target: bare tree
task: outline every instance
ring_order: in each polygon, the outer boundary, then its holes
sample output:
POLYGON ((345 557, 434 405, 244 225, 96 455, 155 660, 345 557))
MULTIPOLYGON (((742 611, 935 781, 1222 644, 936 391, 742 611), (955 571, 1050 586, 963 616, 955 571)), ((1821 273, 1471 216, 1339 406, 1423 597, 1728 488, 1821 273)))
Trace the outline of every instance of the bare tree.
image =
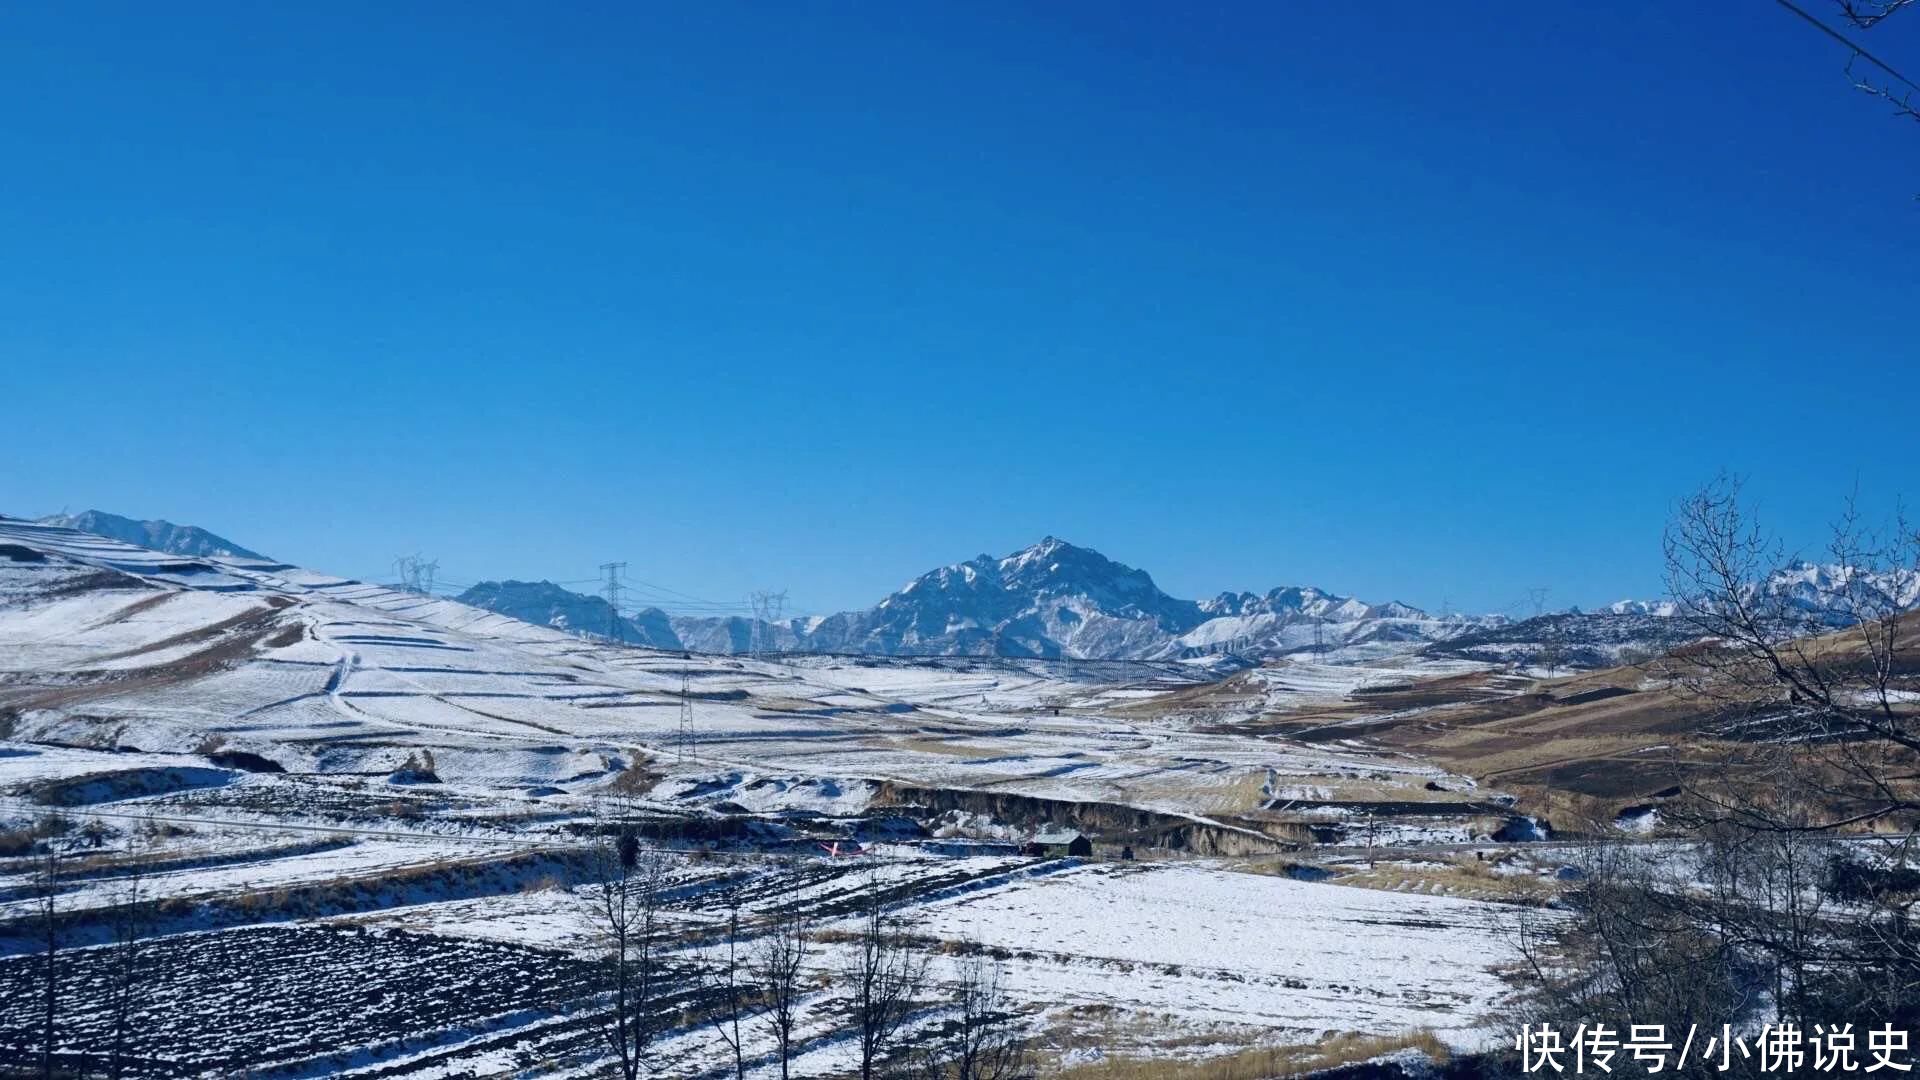
MULTIPOLYGON (((1855 89, 1881 99, 1893 107, 1896 116, 1920 121, 1920 104, 1914 101, 1915 85, 1904 76, 1851 42, 1845 42, 1851 50, 1845 73, 1855 89), (1886 78, 1859 75, 1857 71, 1862 66, 1869 66, 1883 73, 1886 78)), ((1912 5, 1916 0, 1838 0, 1843 18, 1854 28, 1864 31, 1872 30, 1902 10, 1912 5)))
POLYGON ((912 948, 896 918, 887 915, 883 891, 870 879, 863 897, 863 914, 852 971, 853 1021, 857 1030, 861 1080, 873 1080, 876 1066, 890 1050, 926 981, 927 958, 912 948))
POLYGON ((1920 869, 1915 866, 1916 827, 1920 825, 1920 664, 1920 618, 1911 610, 1920 599, 1920 534, 1898 514, 1884 526, 1869 526, 1851 498, 1833 526, 1822 566, 1795 559, 1758 523, 1737 479, 1723 475, 1681 503, 1664 539, 1669 593, 1702 640, 1659 662, 1659 670, 1702 705, 1702 718, 1733 746, 1722 769, 1696 774, 1670 815, 1706 839, 1711 904, 1677 887, 1637 889, 1662 895, 1661 910, 1683 914, 1682 932, 1708 927, 1732 947, 1780 1015, 1800 1020, 1912 1022, 1920 1012, 1920 939, 1913 919, 1920 900, 1920 869))
POLYGON ((1870 29, 1896 12, 1913 4, 1916 0, 1839 0, 1843 16, 1853 25, 1862 29, 1870 29))
POLYGON ((789 1080, 794 1037, 800 1018, 804 989, 803 972, 813 950, 811 921, 797 905, 770 911, 766 930, 755 948, 750 964, 754 980, 760 988, 755 1007, 770 1026, 775 1038, 782 1080, 789 1080))
POLYGON ((705 990, 717 1001, 717 1007, 709 1014, 710 1022, 732 1057, 737 1080, 744 1080, 746 1070, 742 1031, 743 1019, 755 1002, 755 990, 745 971, 747 957, 742 954, 743 937, 739 906, 736 901, 729 904, 724 941, 714 948, 708 962, 702 969, 702 980, 705 990))
POLYGON ((1707 736, 1729 747, 1719 769, 1697 769, 1662 815, 1695 837, 1685 849, 1653 849, 1623 839, 1582 848, 1579 881, 1567 898, 1568 918, 1522 926, 1521 949, 1535 988, 1535 1018, 1562 1023, 1655 1023, 1712 1030, 1768 1019, 1809 1029, 1818 1024, 1913 1023, 1920 1018, 1920 940, 1914 917, 1920 882, 1912 857, 1920 811, 1920 711, 1912 706, 1920 625, 1910 609, 1920 598, 1920 538, 1898 517, 1882 530, 1869 529, 1851 500, 1833 528, 1823 566, 1795 559, 1758 524, 1736 478, 1721 476, 1681 503, 1664 537, 1669 593, 1701 640, 1647 665, 1693 701, 1707 736))
POLYGON ((55 829, 42 828, 49 837, 35 883, 35 909, 39 919, 42 944, 43 1013, 41 1071, 45 1080, 51 1080, 55 1075, 56 1026, 60 985, 59 980, 59 917, 58 906, 60 857, 50 838, 55 829))
MULTIPOLYGON (((1857 826, 1920 812, 1912 760, 1920 751, 1920 713, 1910 707, 1915 626, 1907 614, 1920 582, 1920 535, 1901 517, 1879 532, 1865 526, 1854 500, 1848 501, 1829 541, 1830 566, 1814 567, 1792 558, 1754 519, 1737 478, 1723 475, 1683 502, 1665 536, 1668 587, 1679 613, 1705 639, 1701 646, 1681 651, 1662 667, 1676 684, 1731 716, 1772 724, 1801 761, 1816 755, 1840 781, 1835 785, 1804 769, 1797 779, 1821 787, 1848 812, 1790 828, 1823 829, 1857 826)), ((1764 808, 1751 811, 1729 802, 1724 809, 1757 829, 1782 825, 1764 808)))
POLYGON ((668 869, 665 855, 642 847, 625 813, 619 813, 610 823, 603 821, 600 841, 593 854, 594 876, 586 891, 590 924, 601 942, 600 988, 612 996, 612 1009, 604 1025, 604 1033, 626 1080, 635 1080, 657 1031, 654 1012, 660 975, 661 903, 668 869))
POLYGON ((1037 1074, 1013 1004, 1002 988, 1002 970, 999 963, 977 950, 958 962, 944 1038, 927 1043, 911 1070, 917 1080, 1032 1080, 1037 1074))
POLYGON ((109 947, 108 1010, 108 1073, 110 1080, 121 1080, 128 1068, 128 1046, 132 1030, 132 1019, 142 1000, 147 974, 142 940, 152 930, 153 904, 145 885, 145 853, 139 852, 129 861, 127 872, 116 891, 109 912, 109 928, 112 936, 109 947))
MULTIPOLYGON (((1516 942, 1534 995, 1521 1009, 1524 1025, 1548 1024, 1571 1032, 1581 1024, 1665 1024, 1668 1030, 1720 1030, 1722 1025, 1739 1026, 1760 1004, 1757 982, 1732 930, 1721 918, 1727 878, 1717 876, 1704 894, 1697 886, 1698 867, 1623 839, 1584 845, 1575 854, 1580 884, 1565 898, 1570 918, 1519 909, 1516 942)), ((1636 1064, 1615 1062, 1616 1074, 1640 1075, 1636 1064)), ((1668 1075, 1706 1076, 1704 1062, 1691 1069, 1668 1075)))
MULTIPOLYGON (((1892 107, 1895 116, 1920 121, 1920 101, 1914 100, 1920 86, 1874 52, 1829 26, 1791 0, 1775 1, 1848 50, 1845 76, 1855 89, 1884 101, 1892 107)), ((1873 30, 1916 0, 1837 0, 1840 14, 1849 26, 1863 32, 1873 30)))

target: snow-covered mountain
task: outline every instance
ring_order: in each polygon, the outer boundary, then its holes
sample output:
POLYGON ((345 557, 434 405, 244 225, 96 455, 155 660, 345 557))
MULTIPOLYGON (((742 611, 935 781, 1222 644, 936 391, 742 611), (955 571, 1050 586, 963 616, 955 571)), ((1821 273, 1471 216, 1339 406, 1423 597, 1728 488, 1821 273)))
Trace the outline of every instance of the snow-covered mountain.
POLYGON ((262 559, 266 557, 198 527, 159 520, 139 521, 97 510, 89 510, 78 514, 58 514, 40 518, 38 523, 73 529, 155 550, 186 556, 262 559))
MULTIPOLYGON (((1505 620, 1494 618, 1436 618, 1402 603, 1373 604, 1310 587, 1280 587, 1265 593, 1223 593, 1202 603, 1176 598, 1162 591, 1147 573, 1052 536, 1003 558, 985 554, 928 572, 868 609, 759 627, 761 638, 777 650, 905 655, 981 655, 1099 659, 1167 659, 1222 652, 1264 657, 1314 651, 1335 659, 1359 659, 1402 652, 1505 620)), ((484 582, 458 599, 529 621, 604 635, 607 617, 604 600, 569 593, 556 585, 484 582)), ((636 642, 708 652, 746 652, 755 627, 748 619, 671 616, 672 637, 622 628, 636 642)))
MULTIPOLYGON (((1920 575, 1910 571, 1869 572, 1841 565, 1796 561, 1770 574, 1764 583, 1751 584, 1746 591, 1749 599, 1764 595, 1771 603, 1760 606, 1767 612, 1815 626, 1843 627, 1852 621, 1858 608, 1907 610, 1920 607, 1920 575)), ((1680 604, 1670 599, 1657 601, 1621 600, 1602 609, 1606 614, 1672 617, 1685 615, 1680 604)))
POLYGON ((605 598, 576 593, 547 581, 533 582, 509 581, 478 583, 460 596, 460 601, 529 622, 572 632, 613 637, 620 641, 662 649, 684 648, 665 612, 655 607, 615 615, 605 598))
POLYGON ((1566 669, 1593 669, 1636 661, 1671 650, 1701 637, 1699 629, 1687 620, 1671 617, 1670 605, 1623 602, 1598 612, 1556 612, 1502 625, 1484 625, 1426 647, 1423 655, 1497 663, 1518 663, 1532 667, 1566 669))
MULTIPOLYGON (((1480 628, 1428 647, 1428 655, 1496 662, 1518 662, 1540 667, 1549 656, 1552 666, 1567 668, 1600 667, 1666 651, 1702 638, 1704 626, 1688 616, 1680 603, 1670 600, 1620 600, 1596 612, 1555 612, 1503 626, 1480 628)), ((1845 566, 1797 561, 1746 587, 1748 600, 1764 600, 1756 606, 1782 638, 1850 625, 1860 611, 1913 609, 1920 606, 1920 575, 1897 571, 1876 575, 1845 566)))
POLYGON ((805 636, 808 648, 823 651, 1101 658, 1134 658, 1164 655, 1170 641, 1205 620, 1197 604, 1161 592, 1146 572, 1113 561, 1097 552, 1049 536, 1037 544, 1000 559, 987 554, 923 574, 866 611, 843 613, 818 622, 805 636))
POLYGON ((1816 623, 1838 627, 1850 622, 1856 603, 1865 609, 1911 609, 1920 606, 1920 575, 1910 570, 1872 573, 1848 566, 1797 561, 1769 575, 1765 590, 1787 611, 1816 623))
POLYGON ((1608 605, 1599 612, 1601 614, 1670 617, 1678 613, 1678 605, 1672 600, 1649 601, 1641 600, 1622 600, 1608 605))
POLYGON ((1223 592, 1197 606, 1209 616, 1290 615, 1326 621, 1355 621, 1368 618, 1425 618, 1425 613, 1408 605, 1392 602, 1376 605, 1327 593, 1315 587, 1290 586, 1274 589, 1265 594, 1223 592))

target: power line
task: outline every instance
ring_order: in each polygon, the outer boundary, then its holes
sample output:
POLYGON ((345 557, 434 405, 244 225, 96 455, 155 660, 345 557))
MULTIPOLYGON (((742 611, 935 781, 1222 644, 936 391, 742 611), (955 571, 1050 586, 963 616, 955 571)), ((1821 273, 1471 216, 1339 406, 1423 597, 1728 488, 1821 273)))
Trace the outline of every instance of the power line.
POLYGON ((1827 36, 1847 47, 1854 55, 1866 60, 1896 80, 1914 90, 1920 90, 1920 86, 1837 31, 1831 28, 1803 9, 1788 0, 1775 0, 1782 6, 1808 22, 1827 36))
POLYGON ((720 602, 708 600, 640 579, 636 578, 631 578, 635 583, 657 592, 677 597, 677 598, 702 604, 719 606, 720 602))

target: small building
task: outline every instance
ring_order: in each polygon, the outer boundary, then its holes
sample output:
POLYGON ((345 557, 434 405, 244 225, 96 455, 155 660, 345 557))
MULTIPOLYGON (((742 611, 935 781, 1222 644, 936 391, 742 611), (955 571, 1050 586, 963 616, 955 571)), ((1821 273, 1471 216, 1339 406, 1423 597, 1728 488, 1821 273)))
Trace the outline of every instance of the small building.
POLYGON ((1025 854, 1043 857, 1067 857, 1090 858, 1094 852, 1090 838, 1077 831, 1064 829, 1048 828, 1036 834, 1022 849, 1025 854))

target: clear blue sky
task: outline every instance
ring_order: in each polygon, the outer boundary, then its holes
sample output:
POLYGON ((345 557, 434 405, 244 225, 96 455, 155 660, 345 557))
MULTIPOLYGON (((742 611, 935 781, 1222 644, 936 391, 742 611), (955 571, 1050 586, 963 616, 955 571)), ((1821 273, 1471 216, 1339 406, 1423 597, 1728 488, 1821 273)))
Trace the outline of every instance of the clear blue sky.
MULTIPOLYGON (((1849 485, 1890 496, 1910 475, 1920 355, 1914 272, 1920 232, 1920 130, 1846 87, 1840 50, 1775 5, 1391 3, 1358 5, 641 4, 177 5, 16 5, 0 31, 0 406, 0 513, 92 508, 200 524, 282 557, 347 574, 381 574, 399 552, 436 554, 450 577, 590 577, 604 560, 691 595, 736 602, 751 588, 784 586, 809 611, 868 604, 922 569, 1057 534, 1148 569, 1177 596, 1306 581, 1371 599, 1498 610, 1538 584, 1560 605, 1658 593, 1658 533, 1671 501, 1723 466, 1745 473, 1789 532, 1815 535, 1849 485)), ((1920 27, 1894 21, 1870 39, 1920 69, 1920 27)))

